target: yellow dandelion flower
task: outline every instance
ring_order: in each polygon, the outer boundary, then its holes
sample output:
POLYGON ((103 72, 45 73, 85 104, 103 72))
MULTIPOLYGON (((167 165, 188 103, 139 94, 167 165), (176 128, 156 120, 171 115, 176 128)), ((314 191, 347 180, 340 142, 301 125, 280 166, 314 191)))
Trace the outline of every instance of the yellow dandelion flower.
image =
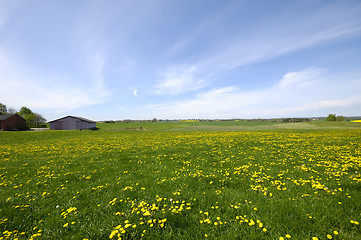
POLYGON ((150 216, 151 215, 149 211, 147 211, 142 215, 146 216, 150 216))
POLYGON ((113 230, 110 235, 109 238, 112 239, 118 232, 118 230, 113 230))

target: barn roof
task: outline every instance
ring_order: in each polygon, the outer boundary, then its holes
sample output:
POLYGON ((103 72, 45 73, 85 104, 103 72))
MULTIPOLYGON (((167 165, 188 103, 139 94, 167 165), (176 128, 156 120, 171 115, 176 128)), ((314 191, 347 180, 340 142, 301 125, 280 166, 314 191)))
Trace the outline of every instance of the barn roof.
POLYGON ((49 123, 61 120, 69 117, 77 119, 83 121, 90 123, 96 123, 96 122, 85 118, 74 116, 65 116, 67 117, 63 117, 52 121, 49 121, 49 123))
POLYGON ((5 120, 15 115, 17 115, 22 118, 22 117, 17 114, 0 114, 0 121, 5 120))

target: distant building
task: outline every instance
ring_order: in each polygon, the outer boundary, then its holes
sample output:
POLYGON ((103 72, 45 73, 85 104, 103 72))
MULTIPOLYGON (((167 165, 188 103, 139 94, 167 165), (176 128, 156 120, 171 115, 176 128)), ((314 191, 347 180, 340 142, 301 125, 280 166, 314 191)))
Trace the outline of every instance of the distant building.
POLYGON ((50 129, 59 130, 63 130, 82 129, 88 129, 95 128, 97 123, 91 120, 79 117, 73 116, 67 116, 62 118, 54 120, 49 122, 50 126, 50 129))
POLYGON ((0 130, 10 131, 17 130, 27 130, 26 120, 17 114, 1 114, 0 117, 0 130))

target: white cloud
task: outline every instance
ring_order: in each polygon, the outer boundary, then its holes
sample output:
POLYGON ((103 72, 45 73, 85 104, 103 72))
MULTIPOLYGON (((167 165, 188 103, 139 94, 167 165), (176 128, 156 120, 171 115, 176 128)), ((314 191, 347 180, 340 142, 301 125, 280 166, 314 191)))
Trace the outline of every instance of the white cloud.
POLYGON ((349 80, 347 86, 342 82, 336 80, 330 75, 326 75, 327 71, 325 69, 313 68, 308 68, 298 72, 290 72, 285 74, 280 78, 279 82, 268 88, 251 91, 243 91, 238 88, 233 86, 213 89, 197 95, 194 99, 190 99, 178 102, 147 106, 145 112, 150 113, 149 117, 154 116, 161 118, 252 118, 264 117, 266 118, 279 117, 303 117, 321 110, 331 113, 333 109, 342 111, 342 107, 354 107, 360 105, 361 110, 361 94, 357 90, 361 84, 361 76, 359 75, 354 79, 349 80))
MULTIPOLYGON (((298 9, 304 7, 304 4, 296 5, 286 8, 282 14, 268 15, 258 21, 249 23, 250 27, 246 28, 241 24, 238 29, 234 29, 235 33, 224 34, 219 28, 207 29, 208 32, 215 32, 220 31, 222 37, 218 39, 217 44, 210 45, 209 49, 202 55, 198 55, 199 60, 192 64, 198 69, 200 74, 212 71, 220 73, 249 64, 261 62, 304 49, 312 47, 321 43, 356 35, 360 35, 361 29, 360 6, 356 6, 352 7, 346 4, 329 4, 328 7, 312 9, 298 9)), ((191 51, 192 44, 198 44, 201 33, 205 34, 201 29, 205 28, 202 21, 194 31, 195 32, 188 34, 192 37, 184 37, 174 44, 169 51, 173 53, 178 51, 186 46, 191 51)), ((217 19, 221 17, 217 15, 213 17, 217 19)), ((211 18, 208 23, 214 22, 211 18)))
POLYGON ((187 92, 196 90, 205 87, 205 82, 203 79, 197 78, 197 72, 195 67, 179 67, 175 68, 171 68, 167 71, 161 73, 162 79, 155 87, 155 94, 179 94, 187 92))
POLYGON ((226 71, 246 65, 269 60, 273 58, 311 47, 317 44, 353 34, 358 34, 361 30, 361 26, 343 26, 346 28, 336 27, 326 27, 326 31, 318 32, 318 29, 308 32, 301 33, 297 33, 290 35, 285 31, 280 31, 273 33, 262 32, 262 29, 257 33, 246 38, 240 36, 229 41, 224 48, 217 52, 214 52, 211 56, 207 56, 196 64, 197 68, 207 71, 210 69, 221 71, 226 71))
POLYGON ((360 105, 361 107, 361 95, 357 96, 353 96, 348 98, 338 99, 328 100, 324 100, 308 103, 304 105, 293 107, 283 109, 287 112, 293 112, 295 111, 300 112, 304 112, 322 109, 326 109, 343 107, 347 107, 356 105, 360 105))
POLYGON ((304 86, 302 87, 308 86, 314 83, 325 71, 325 69, 315 68, 311 68, 298 72, 290 72, 285 74, 282 78, 279 83, 279 87, 283 88, 299 86, 304 86))
POLYGON ((139 97, 137 90, 138 89, 134 89, 133 91, 133 95, 136 97, 139 97))
POLYGON ((67 79, 67 83, 63 81, 62 76, 53 77, 45 74, 43 75, 26 67, 26 64, 15 58, 7 54, 0 49, 0 85, 1 83, 0 94, 1 98, 0 101, 7 105, 15 108, 19 108, 26 105, 32 109, 48 109, 60 112, 80 107, 89 106, 103 102, 110 93, 104 86, 104 77, 102 73, 102 68, 103 62, 101 57, 97 56, 94 57, 93 72, 84 77, 88 79, 85 84, 79 86, 78 79, 67 79), (89 75, 93 76, 88 78, 89 75))
POLYGON ((96 104, 104 101, 105 97, 108 94, 103 89, 95 88, 94 85, 86 89, 82 89, 78 87, 69 86, 69 88, 63 88, 59 89, 56 85, 51 85, 45 86, 38 82, 17 80, 18 79, 13 79, 1 86, 3 86, 0 90, 0 94, 3 102, 12 107, 19 108, 22 106, 27 106, 34 109, 51 109, 60 112, 72 109, 96 104))

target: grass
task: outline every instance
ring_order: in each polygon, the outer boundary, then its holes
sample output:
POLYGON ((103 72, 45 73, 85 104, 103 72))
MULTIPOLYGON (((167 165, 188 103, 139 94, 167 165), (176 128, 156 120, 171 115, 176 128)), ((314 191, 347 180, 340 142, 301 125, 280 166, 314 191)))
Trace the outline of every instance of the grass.
POLYGON ((315 122, 304 124, 294 124, 251 122, 150 122, 141 124, 144 131, 137 130, 140 123, 118 124, 99 124, 100 131, 0 132, 0 239, 119 239, 219 239, 277 239, 289 236, 293 239, 328 239, 360 239, 361 200, 361 129, 359 123, 334 123, 315 122))
POLYGON ((319 129, 361 129, 361 122, 329 122, 322 120, 318 120, 309 122, 289 123, 270 121, 252 120, 254 121, 241 120, 237 121, 180 121, 158 122, 145 121, 143 122, 134 122, 124 123, 120 122, 116 123, 97 123, 97 127, 102 130, 115 131, 127 130, 132 131, 141 129, 149 131, 246 131, 263 130, 286 129, 296 129, 305 130, 310 129, 314 130, 319 129))

